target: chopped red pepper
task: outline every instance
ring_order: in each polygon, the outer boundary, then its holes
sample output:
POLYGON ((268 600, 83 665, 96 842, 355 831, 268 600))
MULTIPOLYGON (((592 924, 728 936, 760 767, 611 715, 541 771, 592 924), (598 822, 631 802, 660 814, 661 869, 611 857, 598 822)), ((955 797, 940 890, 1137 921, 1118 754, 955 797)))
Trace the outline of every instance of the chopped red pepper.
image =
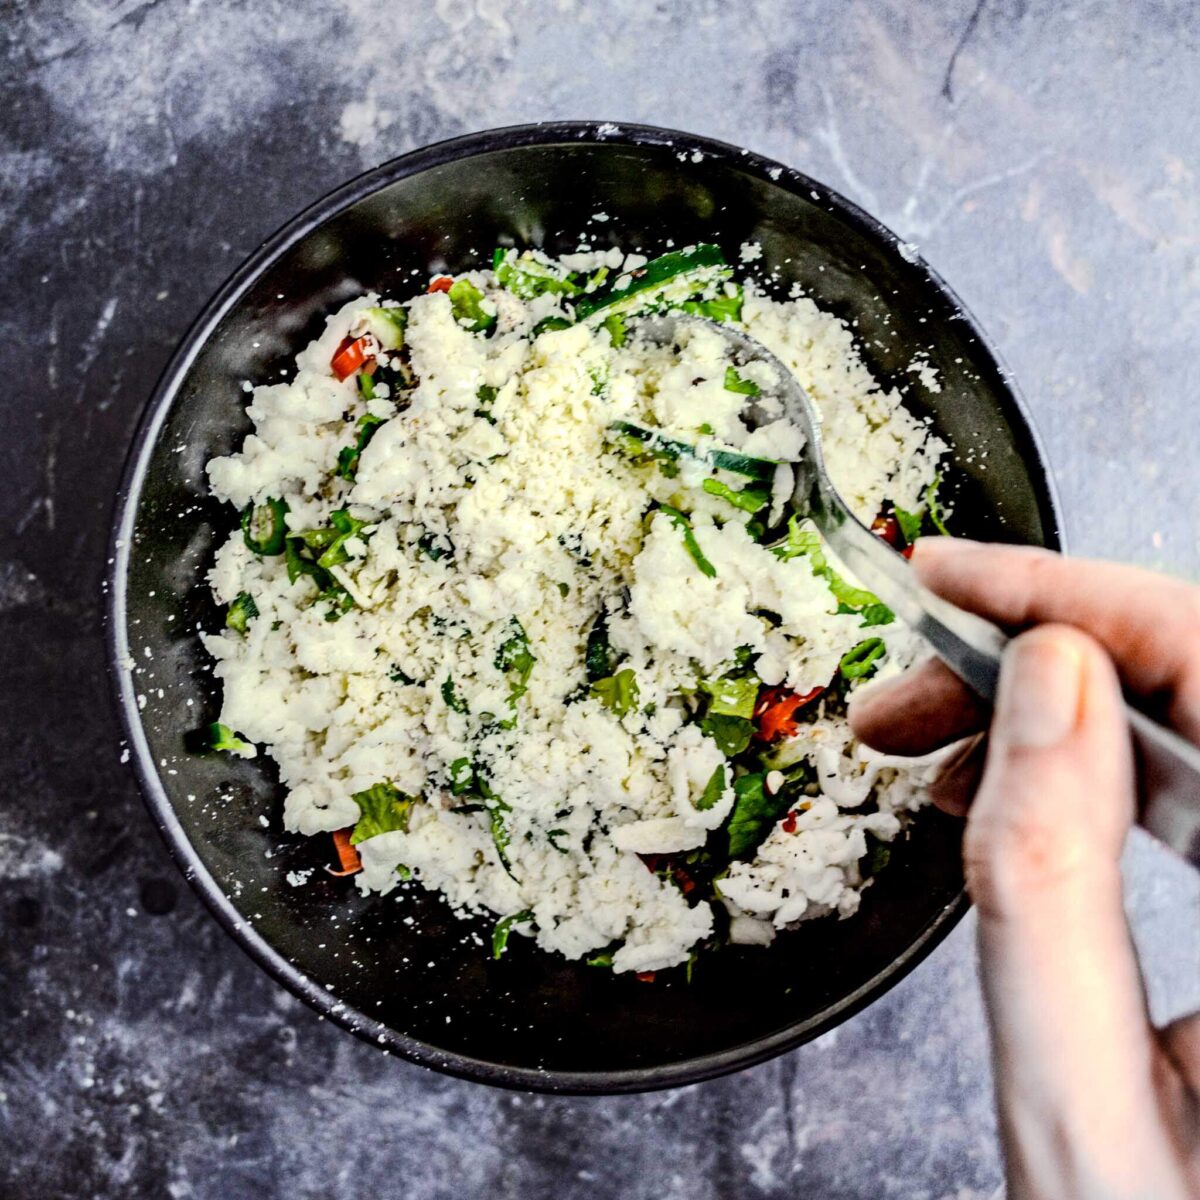
POLYGON ((902 539, 902 532, 898 521, 894 514, 881 514, 872 522, 871 530, 885 542, 894 547, 898 547, 902 539))
POLYGON ((350 844, 352 828, 348 827, 333 832, 332 836, 341 869, 336 870, 326 866, 327 873, 336 877, 343 877, 357 873, 362 870, 361 858, 356 848, 350 844))
POLYGON ((819 697, 826 689, 820 686, 804 694, 798 694, 786 688, 776 687, 764 691, 755 707, 755 717, 758 721, 758 737, 765 741, 773 742, 781 738, 794 736, 799 729, 794 714, 801 708, 819 697))
POLYGON ((653 983, 656 978, 656 971, 644 971, 636 973, 635 977, 638 981, 646 983, 653 983))
POLYGON ((344 380, 369 364, 374 366, 374 358, 369 352, 370 340, 364 336, 357 338, 345 338, 331 359, 331 368, 339 380, 344 380))
POLYGON ((901 552, 902 556, 906 559, 911 559, 915 548, 915 543, 910 543, 909 545, 905 546, 901 552))
POLYGON ((453 284, 453 277, 445 276, 439 276, 430 283, 427 289, 427 293, 448 292, 453 284))
POLYGON ((781 823, 783 831, 789 834, 794 834, 796 831, 796 824, 798 816, 797 810, 791 810, 786 815, 781 823))

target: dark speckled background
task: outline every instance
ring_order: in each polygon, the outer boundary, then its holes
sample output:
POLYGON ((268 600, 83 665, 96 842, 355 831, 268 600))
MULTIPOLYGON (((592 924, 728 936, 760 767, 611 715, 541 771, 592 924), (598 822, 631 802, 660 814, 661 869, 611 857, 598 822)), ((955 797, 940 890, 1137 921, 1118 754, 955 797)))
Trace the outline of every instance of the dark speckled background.
MULTIPOLYGON (((286 217, 348 175, 422 143, 477 128, 556 116, 667 124, 747 145, 825 179, 917 244, 981 318, 1027 391, 1060 485, 1072 548, 1199 574, 1200 198, 1200 27, 1188 2, 1097 3, 725 0, 336 0, 300 5, 269 0, 0 0, 0 377, 5 380, 0 568, 0 727, 6 731, 0 802, 0 1197, 300 1198, 404 1193, 410 1197, 611 1197, 683 1200, 805 1196, 828 1200, 989 1200, 1002 1194, 969 919, 912 977, 861 1016, 799 1052, 735 1077, 668 1094, 597 1100, 525 1097, 440 1078, 386 1057, 321 1022, 264 977, 209 919, 168 860, 123 765, 101 652, 101 579, 109 514, 125 448, 146 395, 178 336, 222 278, 286 217)), ((1200 1006, 1200 886, 1164 854, 1139 841, 1128 856, 1130 908, 1158 1018, 1200 1006)))

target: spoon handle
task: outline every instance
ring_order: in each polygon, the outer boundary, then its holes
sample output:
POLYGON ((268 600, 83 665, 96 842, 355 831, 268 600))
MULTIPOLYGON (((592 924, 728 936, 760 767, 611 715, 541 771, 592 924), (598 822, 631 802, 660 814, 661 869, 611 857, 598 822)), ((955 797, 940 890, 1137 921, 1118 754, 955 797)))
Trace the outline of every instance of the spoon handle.
MULTIPOLYGON (((826 503, 821 529, 844 563, 928 643, 933 650, 972 690, 989 702, 994 702, 1001 657, 1009 639, 997 626, 944 600, 919 584, 909 564, 840 506, 826 503)), ((1200 868, 1200 749, 1126 702, 1126 711, 1136 757, 1142 826, 1193 864, 1200 868)))

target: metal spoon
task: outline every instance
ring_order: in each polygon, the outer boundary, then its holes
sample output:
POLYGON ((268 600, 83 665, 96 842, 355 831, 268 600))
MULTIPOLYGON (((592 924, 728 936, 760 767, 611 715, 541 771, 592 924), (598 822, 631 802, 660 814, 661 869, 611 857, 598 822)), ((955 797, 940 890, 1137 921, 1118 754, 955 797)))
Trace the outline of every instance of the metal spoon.
MULTIPOLYGON (((639 332, 658 345, 673 342, 680 327, 706 327, 724 339, 742 363, 757 361, 770 365, 780 383, 770 394, 782 403, 783 413, 766 411, 761 398, 750 398, 741 415, 752 429, 784 416, 803 431, 805 442, 801 458, 788 463, 796 472, 793 505, 811 519, 845 566, 927 642, 936 655, 985 701, 994 702, 1001 658, 1009 638, 997 625, 952 604, 920 585, 908 562, 857 519, 830 480, 823 457, 819 413, 808 394, 783 363, 754 339, 726 324, 668 313, 649 316, 638 322, 639 332)), ((1200 868, 1200 750, 1128 703, 1126 710, 1136 753, 1143 827, 1200 868)))

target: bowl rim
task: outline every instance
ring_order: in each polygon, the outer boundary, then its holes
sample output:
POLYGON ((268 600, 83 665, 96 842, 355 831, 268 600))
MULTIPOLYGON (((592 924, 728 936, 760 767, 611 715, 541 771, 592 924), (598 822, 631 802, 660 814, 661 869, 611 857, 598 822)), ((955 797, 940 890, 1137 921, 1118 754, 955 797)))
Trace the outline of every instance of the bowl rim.
POLYGON ((132 674, 127 619, 127 576, 135 521, 148 468, 162 425, 188 372, 216 327, 259 278, 293 245, 351 205, 394 182, 445 163, 490 152, 529 146, 582 143, 670 147, 681 155, 697 153, 823 205, 871 240, 895 246, 957 312, 986 357, 992 359, 1002 407, 1023 444, 1049 546, 1063 548, 1059 499, 1039 433, 1010 371, 959 297, 930 266, 885 225, 828 186, 784 164, 729 143, 656 126, 591 120, 539 122, 478 131, 421 147, 365 171, 310 204, 271 235, 221 285, 180 340, 145 403, 130 446, 114 508, 106 580, 105 644, 112 692, 140 792, 173 858, 220 925, 259 966, 315 1011, 383 1051, 452 1076, 511 1089, 566 1094, 623 1094, 689 1085, 758 1064, 810 1040, 854 1015, 906 976, 946 937, 971 905, 962 890, 890 964, 849 995, 810 1018, 734 1048, 651 1067, 596 1072, 541 1069, 500 1064, 444 1050, 401 1033, 346 1004, 285 958, 235 908, 191 844, 162 784, 141 723, 132 674))

